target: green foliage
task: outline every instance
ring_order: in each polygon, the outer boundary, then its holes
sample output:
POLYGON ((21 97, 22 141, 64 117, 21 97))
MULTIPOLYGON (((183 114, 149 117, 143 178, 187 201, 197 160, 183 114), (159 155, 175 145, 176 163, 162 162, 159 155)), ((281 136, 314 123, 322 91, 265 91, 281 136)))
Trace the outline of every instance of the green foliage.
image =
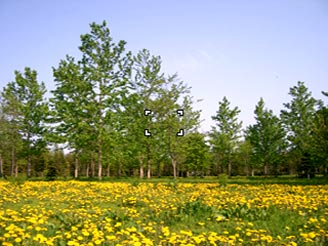
POLYGON ((228 172, 228 176, 231 176, 232 157, 238 146, 241 135, 241 131, 242 123, 238 121, 238 115, 241 111, 236 107, 230 110, 230 103, 225 96, 222 101, 223 102, 219 102, 219 108, 215 116, 212 116, 212 118, 216 123, 216 127, 212 127, 212 131, 210 133, 210 141, 212 149, 212 152, 214 156, 214 160, 216 160, 222 165, 227 166, 228 172))
POLYGON ((289 149, 294 151, 294 160, 299 166, 302 157, 305 153, 309 153, 311 147, 311 143, 313 128, 313 123, 315 116, 315 107, 319 104, 317 100, 313 98, 304 83, 299 81, 296 86, 293 86, 290 90, 289 94, 292 98, 291 102, 283 104, 286 109, 281 111, 281 118, 284 126, 287 132, 287 136, 289 143, 289 149))
MULTIPOLYGON (((325 171, 326 170, 328 166, 328 109, 326 106, 322 106, 316 111, 313 124, 313 129, 311 141, 311 146, 310 150, 312 158, 312 161, 315 167, 319 168, 321 165, 325 171)), ((327 96, 328 95, 323 92, 323 94, 327 96)), ((325 173, 326 176, 328 173, 326 172, 325 173)))
POLYGON ((298 150, 301 152, 308 148, 310 137, 311 139, 312 123, 314 118, 315 108, 317 101, 311 96, 311 92, 309 92, 307 87, 305 86, 304 82, 298 82, 297 85, 291 88, 289 93, 292 97, 292 101, 289 103, 285 103, 284 105, 286 109, 281 111, 281 117, 288 134, 288 139, 290 143, 290 147, 298 150))
POLYGON ((121 113, 121 102, 126 99, 127 85, 131 72, 131 52, 125 53, 125 46, 126 42, 121 40, 116 45, 113 41, 105 21, 101 24, 92 23, 90 33, 81 36, 81 40, 82 44, 79 48, 82 53, 82 59, 77 63, 74 62, 74 58, 67 56, 66 61, 62 61, 57 69, 53 69, 57 84, 56 90, 53 91, 54 97, 52 101, 55 111, 55 122, 59 123, 56 130, 62 141, 67 142, 78 151, 94 146, 98 154, 98 179, 102 178, 103 153, 104 149, 104 140, 112 139, 106 129, 111 126, 112 115, 121 113))
POLYGON ((228 175, 223 173, 224 174, 219 174, 218 177, 218 181, 220 185, 224 187, 225 186, 228 184, 228 177, 229 179, 228 175))
POLYGON ((181 146, 183 148, 184 156, 184 162, 183 160, 184 165, 187 170, 194 171, 202 171, 202 175, 204 175, 204 173, 209 166, 209 158, 210 160, 209 151, 209 146, 206 144, 205 139, 205 135, 197 132, 194 132, 187 134, 183 139, 181 146))
MULTIPOLYGON (((297 170, 303 176, 313 176, 316 171, 327 174, 328 162, 328 111, 321 101, 314 99, 302 81, 290 89, 291 102, 285 103, 279 119, 271 110, 265 109, 263 99, 256 105, 255 114, 256 123, 246 128, 245 139, 241 139, 242 122, 237 119, 240 111, 237 107, 231 108, 230 103, 225 96, 219 104, 219 108, 213 118, 215 125, 209 133, 203 134, 198 132, 201 111, 193 109, 196 102, 190 94, 190 87, 178 78, 177 74, 169 76, 163 73, 161 57, 152 55, 146 48, 134 55, 126 50, 126 42, 122 40, 115 43, 106 22, 90 24, 90 32, 81 36, 80 60, 68 55, 53 70, 55 86, 50 99, 50 111, 44 96, 46 92, 45 85, 37 82, 37 72, 27 67, 23 73, 15 71, 15 81, 8 83, 1 92, 0 105, 0 175, 5 174, 15 175, 26 170, 28 177, 32 175, 44 176, 44 170, 48 179, 53 179, 57 175, 66 177, 70 174, 76 176, 98 172, 98 180, 103 178, 103 168, 106 168, 108 176, 116 175, 120 177, 138 175, 143 178, 147 171, 147 176, 173 176, 174 180, 191 172, 203 176, 227 172, 228 177, 241 174, 261 174, 264 166, 264 172, 276 175, 297 170), (184 128, 185 137, 178 137, 176 133, 184 128), (152 137, 144 137, 144 129, 149 129, 152 137), (150 109, 153 113, 145 118, 144 109, 150 109), (184 116, 180 117, 176 113, 178 109, 184 109, 184 116), (72 153, 59 152, 59 145, 72 153), (57 150, 49 150, 53 145, 57 150)), ((225 183, 225 177, 219 176, 220 183, 225 183)))
POLYGON ((55 180, 58 175, 58 171, 53 160, 49 160, 47 164, 46 173, 46 175, 45 173, 46 180, 51 181, 55 180))
POLYGON ((44 96, 46 92, 44 82, 38 83, 37 78, 37 72, 26 67, 23 75, 20 71, 15 71, 15 81, 8 83, 1 94, 3 101, 3 111, 7 120, 11 125, 9 130, 11 137, 15 139, 17 136, 14 132, 18 132, 25 145, 24 152, 27 159, 27 177, 31 177, 31 159, 32 155, 39 155, 45 147, 44 135, 46 131, 45 123, 48 113, 48 105, 45 101, 44 96))
POLYGON ((254 125, 248 127, 246 131, 246 139, 251 143, 252 149, 252 160, 256 167, 264 167, 268 168, 268 164, 269 165, 273 166, 273 170, 277 170, 277 165, 281 162, 283 154, 286 148, 286 144, 285 139, 286 134, 278 117, 274 116, 272 110, 264 109, 264 102, 262 97, 254 110, 256 122, 254 125))
MULTIPOLYGON (((127 146, 132 155, 130 158, 135 158, 139 164, 140 178, 143 178, 144 163, 147 163, 147 177, 150 172, 150 170, 155 159, 155 152, 159 144, 160 144, 158 140, 161 132, 159 128, 158 118, 156 117, 156 113, 160 110, 155 102, 159 96, 160 90, 164 85, 166 83, 164 75, 161 70, 161 57, 151 55, 149 51, 143 48, 137 55, 133 57, 134 64, 133 69, 134 78, 131 82, 131 93, 128 99, 124 103, 125 111, 122 113, 126 123, 125 125, 128 130, 127 136, 128 140, 134 143, 127 146), (148 129, 152 135, 151 137, 144 137, 144 129, 148 129), (145 109, 151 110, 152 114, 146 117, 144 114, 145 109)), ((161 151, 156 153, 161 156, 161 151)))

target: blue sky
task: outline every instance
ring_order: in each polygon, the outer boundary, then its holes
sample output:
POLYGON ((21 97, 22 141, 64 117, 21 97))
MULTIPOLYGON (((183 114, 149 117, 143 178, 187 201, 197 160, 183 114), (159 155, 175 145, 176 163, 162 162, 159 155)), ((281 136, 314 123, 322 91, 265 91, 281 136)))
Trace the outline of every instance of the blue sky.
POLYGON ((168 74, 178 73, 179 77, 192 87, 192 94, 195 99, 204 99, 195 107, 202 110, 202 130, 209 130, 212 123, 211 118, 218 108, 218 103, 225 95, 233 106, 238 106, 241 112, 239 117, 244 126, 254 123, 254 107, 262 96, 267 106, 278 115, 284 104, 291 99, 288 94, 289 88, 296 85, 297 81, 303 81, 316 98, 325 99, 321 94, 322 89, 328 92, 328 1, 322 0, 230 1, 210 0, 196 1, 190 0, 168 1, 96 0, 92 1, 76 0, 47 0, 0 0, 0 84, 1 88, 14 79, 14 70, 23 70, 26 65, 38 71, 40 81, 44 81, 49 91, 54 89, 51 66, 55 66, 68 54, 79 58, 80 35, 89 32, 89 24, 94 21, 99 23, 106 19, 115 42, 122 39, 127 41, 127 49, 135 53, 142 48, 147 48, 155 55, 161 55, 163 62, 163 71, 168 74))

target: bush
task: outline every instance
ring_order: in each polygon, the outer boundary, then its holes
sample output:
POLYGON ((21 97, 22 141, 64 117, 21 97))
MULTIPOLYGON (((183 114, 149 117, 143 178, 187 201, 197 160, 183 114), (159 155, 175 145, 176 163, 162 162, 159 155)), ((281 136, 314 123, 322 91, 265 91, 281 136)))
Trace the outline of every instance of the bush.
POLYGON ((53 166, 49 166, 47 170, 46 171, 46 180, 51 181, 55 180, 58 174, 57 169, 53 166))
POLYGON ((228 175, 226 174, 222 174, 218 175, 219 184, 222 186, 226 186, 228 182, 228 175))

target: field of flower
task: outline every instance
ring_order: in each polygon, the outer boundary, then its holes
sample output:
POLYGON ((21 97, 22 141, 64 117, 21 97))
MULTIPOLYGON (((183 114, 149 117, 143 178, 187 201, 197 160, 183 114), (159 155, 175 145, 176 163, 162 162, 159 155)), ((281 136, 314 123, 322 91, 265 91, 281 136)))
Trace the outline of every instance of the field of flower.
POLYGON ((27 182, 20 184, 8 182, 0 182, 0 244, 5 245, 328 245, 328 185, 296 186, 278 184, 262 185, 242 185, 230 184, 223 186, 216 183, 200 183, 194 184, 167 182, 163 183, 123 183, 115 182, 107 183, 68 181, 57 181, 53 182, 27 182))

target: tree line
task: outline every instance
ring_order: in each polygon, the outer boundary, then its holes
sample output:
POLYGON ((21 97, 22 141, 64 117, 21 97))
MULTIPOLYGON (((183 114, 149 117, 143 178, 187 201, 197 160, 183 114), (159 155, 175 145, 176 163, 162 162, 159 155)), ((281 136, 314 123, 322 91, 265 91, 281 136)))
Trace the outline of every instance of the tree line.
POLYGON ((212 117, 215 124, 208 133, 199 133, 200 111, 192 108, 197 101, 191 95, 191 88, 178 78, 177 74, 167 75, 162 72, 160 57, 152 55, 148 50, 144 49, 135 54, 125 49, 126 41, 113 42, 107 23, 90 24, 90 33, 81 36, 81 60, 68 55, 52 68, 55 86, 50 98, 46 98, 46 88, 44 83, 37 80, 37 72, 27 66, 23 72, 15 71, 15 80, 9 83, 2 89, 0 99, 0 177, 15 176, 25 172, 27 177, 38 176, 52 178, 58 176, 79 178, 79 176, 96 177, 100 179, 105 176, 137 176, 141 177, 162 176, 218 175, 224 172, 228 175, 267 175, 296 174, 302 177, 312 177, 318 173, 327 175, 328 149, 328 110, 322 101, 314 98, 304 82, 299 82, 289 90, 291 101, 284 104, 279 117, 266 107, 264 100, 260 99, 254 110, 256 123, 242 130, 242 123, 238 118, 240 111, 238 107, 231 107, 229 100, 225 96, 219 103, 217 112, 212 117), (176 136, 179 129, 184 129, 184 137, 176 136), (176 114, 179 109, 185 110, 183 117, 176 114), (151 131, 151 136, 144 136, 144 129, 151 131), (150 115, 143 114, 146 109, 152 110, 150 115))

